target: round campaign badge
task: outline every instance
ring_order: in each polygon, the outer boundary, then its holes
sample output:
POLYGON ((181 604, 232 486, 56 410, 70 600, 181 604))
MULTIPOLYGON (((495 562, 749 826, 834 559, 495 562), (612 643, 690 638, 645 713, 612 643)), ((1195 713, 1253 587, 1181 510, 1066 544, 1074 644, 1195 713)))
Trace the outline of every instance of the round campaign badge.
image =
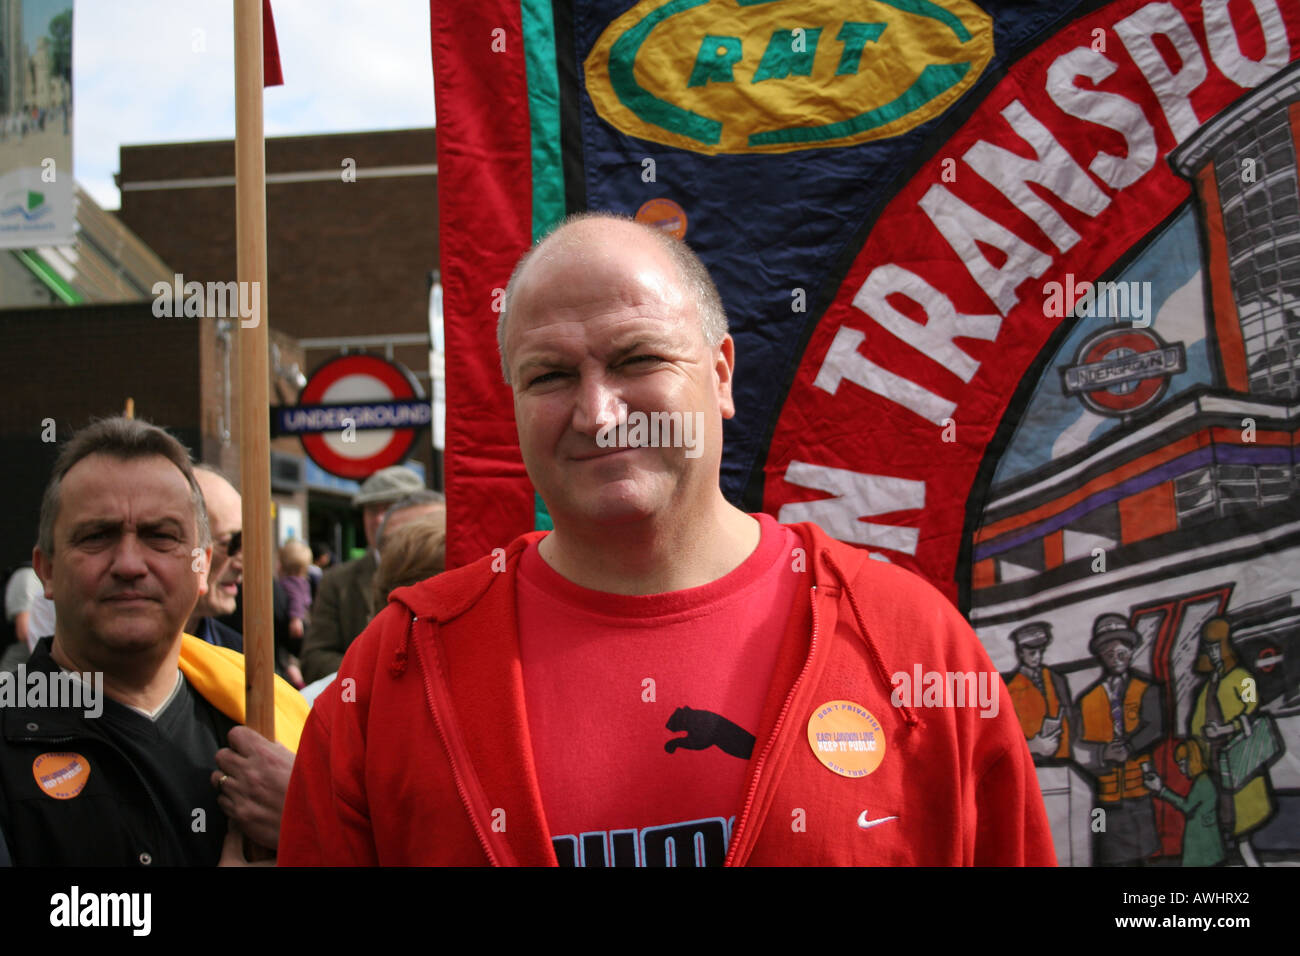
POLYGON ((34 777, 38 785, 45 794, 56 799, 65 800, 74 798, 82 791, 88 781, 90 773, 90 765, 87 759, 78 753, 66 752, 50 752, 39 756, 33 761, 32 769, 34 777))
POLYGON ((688 223, 686 214, 682 207, 672 199, 658 198, 647 201, 639 208, 634 218, 638 221, 658 228, 678 239, 683 239, 686 233, 688 223))
POLYGON ((886 750, 886 741, 883 729, 874 716, 859 704, 846 700, 833 700, 817 707, 808 721, 808 741, 814 755, 820 762, 834 773, 851 778, 863 777, 874 771, 882 761, 886 750))

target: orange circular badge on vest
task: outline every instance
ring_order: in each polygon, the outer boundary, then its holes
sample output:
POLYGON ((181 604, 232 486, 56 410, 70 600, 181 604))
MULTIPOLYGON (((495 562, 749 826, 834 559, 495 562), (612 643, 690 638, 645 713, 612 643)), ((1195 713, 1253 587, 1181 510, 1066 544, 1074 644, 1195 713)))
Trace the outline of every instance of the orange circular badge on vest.
POLYGON ((818 706, 810 718, 807 731, 809 744, 815 757, 831 771, 842 776, 853 778, 866 776, 877 768, 885 756, 886 744, 883 728, 872 714, 859 704, 846 700, 834 700, 818 706))
POLYGON ((684 238, 687 230, 687 217, 682 207, 674 201, 669 199, 660 198, 647 201, 638 210, 634 217, 636 221, 658 228, 680 240, 684 238))
POLYGON ((78 753, 64 752, 52 752, 39 755, 32 764, 33 776, 44 794, 57 799, 63 800, 75 798, 84 789, 90 774, 90 765, 87 759, 78 753))

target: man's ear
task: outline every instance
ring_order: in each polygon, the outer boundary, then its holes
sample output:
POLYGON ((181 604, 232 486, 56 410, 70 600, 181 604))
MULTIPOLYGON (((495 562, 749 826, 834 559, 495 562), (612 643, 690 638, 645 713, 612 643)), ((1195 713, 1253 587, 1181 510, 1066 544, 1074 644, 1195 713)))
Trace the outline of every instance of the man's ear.
POLYGON ((33 569, 41 580, 44 588, 44 597, 49 600, 53 600, 52 586, 53 582, 53 574, 52 559, 45 556, 39 547, 33 548, 32 557, 33 569))
POLYGON ((732 387, 735 363, 734 352, 734 339, 727 334, 715 353, 714 369, 718 382, 718 392, 719 406, 723 419, 734 418, 735 408, 732 387))

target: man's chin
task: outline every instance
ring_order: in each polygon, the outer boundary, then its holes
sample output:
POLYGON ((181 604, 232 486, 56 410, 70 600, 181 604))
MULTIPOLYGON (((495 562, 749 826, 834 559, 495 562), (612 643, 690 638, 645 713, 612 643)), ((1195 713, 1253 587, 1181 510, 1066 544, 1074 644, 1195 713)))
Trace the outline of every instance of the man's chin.
POLYGON ((196 608, 196 616, 200 618, 219 618, 228 616, 234 613, 237 608, 237 602, 232 598, 228 601, 224 600, 210 601, 205 599, 200 601, 196 608))
POLYGON ((577 511, 580 520, 605 527, 612 528, 634 524, 655 518, 662 506, 655 496, 640 488, 624 489, 607 487, 583 503, 577 511))
POLYGON ((97 629, 95 635, 99 643, 105 647, 120 652, 145 651, 170 642, 181 630, 180 626, 172 627, 165 621, 138 621, 132 622, 112 621, 97 629))

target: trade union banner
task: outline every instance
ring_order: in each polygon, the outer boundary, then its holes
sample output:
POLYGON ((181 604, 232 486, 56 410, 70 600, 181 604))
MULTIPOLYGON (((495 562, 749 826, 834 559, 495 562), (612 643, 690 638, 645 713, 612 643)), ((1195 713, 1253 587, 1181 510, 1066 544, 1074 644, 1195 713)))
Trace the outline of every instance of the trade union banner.
POLYGON ((973 3, 968 0, 529 0, 466 5, 432 3, 447 354, 449 565, 470 562, 542 521, 518 454, 509 388, 502 383, 494 332, 509 271, 527 246, 568 213, 589 209, 622 212, 672 231, 699 253, 719 285, 736 345, 736 417, 727 422, 721 484, 731 502, 791 522, 808 520, 930 580, 966 613, 1006 682, 1037 767, 1062 864, 1195 864, 1300 861, 1300 502, 1296 434, 1300 411, 1300 5, 1274 0, 973 3))

